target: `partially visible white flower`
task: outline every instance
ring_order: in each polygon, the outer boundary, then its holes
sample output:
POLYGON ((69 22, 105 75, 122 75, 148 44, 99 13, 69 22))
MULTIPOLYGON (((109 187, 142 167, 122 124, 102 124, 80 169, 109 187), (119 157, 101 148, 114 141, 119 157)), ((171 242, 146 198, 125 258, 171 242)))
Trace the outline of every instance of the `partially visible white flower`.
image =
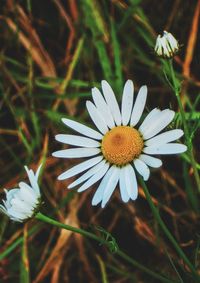
POLYGON ((172 34, 164 30, 163 35, 164 36, 158 35, 156 42, 155 48, 154 49, 157 56, 170 59, 171 58, 179 51, 179 44, 178 42, 172 34))
POLYGON ((30 185, 24 182, 20 182, 19 184, 19 188, 15 188, 10 190, 9 191, 5 190, 6 196, 6 200, 2 200, 4 205, 0 205, 0 210, 4 213, 12 220, 18 222, 22 222, 34 216, 34 215, 38 210, 40 203, 41 196, 39 187, 38 182, 39 173, 41 168, 41 164, 34 175, 33 170, 29 170, 26 165, 25 167, 30 183, 30 185))

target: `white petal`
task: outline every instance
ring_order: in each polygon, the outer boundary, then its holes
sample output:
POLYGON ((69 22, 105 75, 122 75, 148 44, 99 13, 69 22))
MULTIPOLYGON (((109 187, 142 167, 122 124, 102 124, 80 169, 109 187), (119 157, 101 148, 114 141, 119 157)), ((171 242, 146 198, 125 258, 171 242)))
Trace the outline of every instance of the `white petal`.
POLYGON ((137 198, 138 194, 138 188, 137 181, 134 169, 133 168, 129 163, 128 165, 123 168, 124 173, 124 181, 127 192, 129 196, 132 200, 135 200, 137 198))
POLYGON ((70 149, 60 150, 52 153, 52 156, 60 158, 77 158, 88 157, 93 156, 99 153, 100 153, 101 150, 98 148, 74 148, 70 149))
POLYGON ((127 191, 126 183, 125 174, 125 167, 122 167, 120 171, 119 185, 121 197, 123 202, 125 202, 125 203, 129 201, 130 197, 128 192, 127 191))
POLYGON ((64 118, 62 118, 62 122, 69 127, 73 129, 73 130, 78 132, 86 136, 99 140, 101 140, 103 136, 98 132, 82 124, 72 120, 64 118))
POLYGON ((143 134, 146 128, 147 130, 158 117, 161 112, 162 111, 156 108, 153 109, 153 110, 149 112, 149 113, 144 120, 139 128, 139 131, 143 134))
POLYGON ((19 184, 20 190, 19 195, 20 193, 20 199, 24 200, 27 203, 31 206, 36 204, 38 199, 37 195, 36 195, 34 190, 24 182, 20 182, 19 184))
POLYGON ((19 212, 12 209, 9 209, 7 212, 8 216, 15 221, 17 221, 21 222, 25 219, 27 218, 26 214, 22 213, 24 212, 19 212))
POLYGON ((143 178, 145 181, 148 180, 148 179, 150 175, 150 171, 148 167, 144 162, 139 159, 135 159, 134 162, 135 167, 138 172, 143 178))
POLYGON ((97 108, 101 114, 105 119, 105 121, 108 127, 111 128, 115 127, 115 125, 113 117, 110 110, 103 97, 100 91, 96 88, 96 87, 92 89, 92 96, 95 104, 97 108))
POLYGON ((77 179, 72 183, 68 186, 68 189, 70 189, 78 185, 86 180, 92 176, 96 173, 105 165, 106 161, 104 160, 101 161, 101 162, 94 166, 90 169, 87 172, 77 179))
POLYGON ((55 139, 60 142, 67 144, 76 146, 91 147, 99 147, 100 145, 100 143, 98 141, 85 137, 73 135, 61 134, 59 134, 55 136, 55 139))
POLYGON ((33 211, 31 210, 29 211, 21 210, 15 207, 12 207, 12 208, 8 210, 8 214, 10 214, 12 216, 23 220, 28 218, 32 216, 33 215, 33 211))
POLYGON ((173 120, 175 113, 174 111, 167 109, 161 112, 159 119, 155 120, 153 124, 143 132, 143 137, 144 139, 148 139, 154 136, 161 131, 173 120))
POLYGON ((30 213, 30 209, 29 205, 25 202, 20 200, 21 199, 12 199, 12 207, 13 209, 22 213, 27 214, 29 215, 30 213))
POLYGON ((107 171, 109 167, 109 165, 107 162, 102 168, 87 181, 78 189, 78 192, 81 192, 87 189, 102 178, 105 174, 107 171))
POLYGON ((106 185, 103 196, 101 207, 104 208, 107 203, 108 202, 116 187, 119 179, 120 170, 121 169, 115 166, 113 172, 106 185))
POLYGON ((37 194, 39 197, 40 193, 40 189, 37 181, 37 175, 36 177, 32 169, 29 170, 27 166, 24 166, 26 171, 29 178, 30 183, 32 188, 37 194))
POLYGON ((107 172, 101 182, 93 197, 92 201, 92 205, 94 205, 94 206, 101 202, 103 198, 104 191, 107 183, 113 173, 113 172, 115 168, 115 166, 112 166, 107 172))
POLYGON ((147 95, 147 86, 142 86, 140 89, 136 99, 135 104, 134 104, 132 113, 131 118, 130 124, 131 126, 135 126, 139 121, 141 117, 145 106, 147 95))
POLYGON ((150 156, 149 156, 145 154, 141 154, 139 157, 139 159, 145 163, 147 163, 145 164, 153 168, 160 168, 158 167, 162 166, 162 161, 160 159, 150 156))
POLYGON ((124 87, 122 99, 122 107, 121 111, 122 115, 122 123, 123 125, 127 125, 130 119, 132 109, 133 105, 133 104, 134 86, 132 81, 131 80, 127 80, 124 87))
POLYGON ((11 215, 8 215, 11 220, 17 222, 22 223, 24 221, 19 219, 9 216, 11 215))
POLYGON ((0 204, 0 211, 7 215, 8 215, 7 210, 4 206, 0 204))
POLYGON ((156 145, 157 146, 168 143, 169 142, 173 141, 183 136, 184 132, 180 129, 173 129, 175 130, 171 130, 158 135, 152 138, 145 142, 145 145, 148 146, 152 146, 156 145))
POLYGON ((60 175, 58 176, 58 180, 62 180, 67 179, 80 173, 92 167, 98 163, 102 160, 103 156, 99 156, 92 158, 81 163, 69 169, 60 175))
POLYGON ((90 116, 94 123, 98 129, 98 130, 104 134, 108 131, 108 128, 104 119, 101 114, 91 101, 87 101, 86 104, 87 109, 90 116))
POLYGON ((103 80, 101 83, 104 96, 107 103, 111 112, 115 122, 117 126, 121 125, 121 116, 119 106, 116 99, 115 95, 112 89, 108 83, 107 81, 103 80))
POLYGON ((5 190, 6 196, 6 201, 8 206, 12 205, 10 203, 10 202, 12 199, 13 197, 14 199, 15 194, 18 194, 19 190, 20 189, 16 188, 14 189, 8 190, 10 191, 5 190))
POLYGON ((38 180, 40 172, 41 169, 43 164, 40 164, 35 174, 36 179, 38 180))
POLYGON ((155 146, 147 147, 143 149, 143 152, 149 154, 176 154, 185 152, 187 149, 187 147, 185 145, 176 143, 168 143, 170 144, 166 144, 158 146, 159 147, 155 146))

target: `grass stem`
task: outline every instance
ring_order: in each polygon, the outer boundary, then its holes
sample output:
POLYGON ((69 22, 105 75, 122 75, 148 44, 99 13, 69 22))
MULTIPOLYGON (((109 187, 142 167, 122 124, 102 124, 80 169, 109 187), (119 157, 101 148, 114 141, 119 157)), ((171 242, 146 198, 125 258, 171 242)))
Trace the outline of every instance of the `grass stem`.
POLYGON ((200 282, 200 278, 195 268, 188 258, 182 250, 177 242, 165 224, 162 219, 160 215, 158 210, 154 204, 152 200, 147 187, 143 179, 141 178, 140 177, 141 186, 142 186, 147 200, 154 216, 165 235, 172 244, 174 248, 178 254, 183 260, 187 265, 191 271, 197 281, 195 282, 200 282))
MULTIPOLYGON (((61 223, 41 213, 39 213, 34 217, 39 220, 41 221, 60 228, 74 232, 82 235, 86 237, 94 240, 108 247, 110 246, 110 242, 92 233, 80 228, 78 228, 68 225, 61 223)), ((153 277, 165 283, 174 283, 177 281, 174 281, 152 271, 136 261, 130 257, 120 249, 116 249, 115 253, 126 261, 133 265, 135 267, 143 271, 153 277)))
POLYGON ((197 167, 196 162, 194 156, 193 150, 193 146, 191 141, 190 134, 183 107, 180 97, 180 83, 176 77, 173 66, 173 63, 171 59, 169 62, 169 68, 171 76, 173 87, 174 92, 177 99, 183 124, 186 139, 186 143, 188 148, 188 153, 190 157, 191 164, 193 169, 195 179, 197 186, 198 191, 200 192, 200 178, 197 167))

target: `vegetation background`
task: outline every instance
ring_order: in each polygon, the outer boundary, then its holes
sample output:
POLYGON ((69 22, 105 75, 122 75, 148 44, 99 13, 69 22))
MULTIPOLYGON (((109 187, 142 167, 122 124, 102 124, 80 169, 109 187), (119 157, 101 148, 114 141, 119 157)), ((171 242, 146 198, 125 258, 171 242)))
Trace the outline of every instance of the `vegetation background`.
MULTIPOLYGON (((129 263, 104 247, 69 231, 58 229, 32 220, 24 225, 13 223, 4 215, 0 214, 0 282, 10 283, 15 282, 25 283, 30 282, 36 283, 99 282, 107 283, 140 282, 165 282, 151 275, 148 271, 168 277, 173 282, 197 282, 190 273, 188 268, 179 257, 161 230, 149 207, 141 187, 137 202, 122 203, 117 191, 105 209, 90 206, 95 187, 81 194, 66 189, 69 181, 61 182, 56 179, 59 174, 77 162, 76 160, 59 160, 51 156, 52 152, 59 149, 61 145, 54 140, 55 134, 72 132, 60 122, 62 117, 71 117, 86 124, 90 122, 85 106, 85 100, 91 98, 91 88, 95 86, 100 87, 101 79, 106 79, 113 86, 120 102, 124 81, 128 79, 133 79, 136 90, 143 84, 147 84, 149 93, 146 111, 158 107, 162 109, 170 107, 177 112, 174 127, 183 127, 176 99, 165 78, 162 68, 162 61, 154 55, 153 49, 157 35, 164 30, 170 31, 179 41, 182 46, 180 52, 174 59, 175 70, 178 77, 182 81, 181 98, 191 136, 195 158, 200 161, 199 151, 200 89, 200 33, 199 28, 200 0, 174 0, 131 0, 127 1, 119 0, 55 0, 31 1, 0 0, 0 163, 1 171, 0 178, 1 196, 4 196, 3 188, 13 188, 25 177, 24 164, 36 169, 39 163, 44 162, 46 167, 41 177, 41 186, 44 204, 40 210, 64 223, 90 230, 96 233, 111 233, 120 248, 133 258, 136 264, 129 263), (98 227, 102 227, 106 231, 100 232, 98 227)), ((182 249, 199 272, 200 218, 200 209, 199 195, 188 155, 186 152, 180 156, 170 156, 162 158, 164 164, 161 169, 153 171, 147 184, 154 203, 158 207, 163 220, 177 240, 182 249)), ((113 239, 107 234, 108 239, 113 239)))

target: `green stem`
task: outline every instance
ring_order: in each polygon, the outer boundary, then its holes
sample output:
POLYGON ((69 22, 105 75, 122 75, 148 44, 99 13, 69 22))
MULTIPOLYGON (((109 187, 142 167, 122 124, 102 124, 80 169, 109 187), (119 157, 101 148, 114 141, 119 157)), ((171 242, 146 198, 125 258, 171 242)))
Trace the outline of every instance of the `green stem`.
POLYGON ((198 281, 196 282, 200 282, 200 278, 197 273, 195 268, 193 265, 182 250, 179 246, 179 245, 171 233, 166 226, 161 217, 158 210, 154 204, 152 200, 146 185, 142 178, 140 178, 140 181, 142 186, 147 200, 154 216, 164 233, 169 240, 172 244, 179 255, 187 265, 190 269, 193 274, 198 281))
POLYGON ((100 242, 102 243, 100 244, 105 244, 107 243, 106 240, 104 240, 100 238, 94 234, 80 228, 78 228, 65 224, 59 222, 53 219, 48 217, 41 213, 36 213, 38 214, 34 217, 39 220, 47 223, 57 227, 77 233, 94 240, 100 242))
POLYGON ((187 147, 188 147, 188 151, 190 158, 191 164, 193 169, 194 175, 198 190, 200 193, 200 178, 197 167, 196 162, 194 157, 193 148, 192 141, 191 143, 189 129, 187 123, 184 110, 183 107, 180 97, 179 93, 180 89, 180 84, 176 77, 173 66, 172 60, 170 60, 169 63, 170 72, 172 80, 173 86, 174 91, 178 102, 179 107, 182 120, 185 134, 187 147))
POLYGON ((144 266, 140 264, 136 261, 130 257, 125 253, 119 249, 116 253, 117 254, 126 261, 128 262, 137 268, 152 276, 153 277, 154 277, 162 281, 163 282, 173 283, 178 282, 173 280, 172 280, 162 276, 162 275, 155 273, 149 269, 144 266))
MULTIPOLYGON (((34 217, 37 219, 41 221, 52 225, 60 228, 74 232, 82 235, 86 237, 94 240, 108 247, 110 246, 109 242, 94 234, 85 230, 78 228, 65 224, 63 224, 42 214, 43 213, 39 213, 34 217)), ((153 277, 160 280, 160 282, 169 283, 176 283, 176 282, 163 276, 152 271, 144 266, 140 264, 129 256, 119 249, 115 252, 115 253, 126 261, 133 265, 135 267, 143 271, 153 277)))

